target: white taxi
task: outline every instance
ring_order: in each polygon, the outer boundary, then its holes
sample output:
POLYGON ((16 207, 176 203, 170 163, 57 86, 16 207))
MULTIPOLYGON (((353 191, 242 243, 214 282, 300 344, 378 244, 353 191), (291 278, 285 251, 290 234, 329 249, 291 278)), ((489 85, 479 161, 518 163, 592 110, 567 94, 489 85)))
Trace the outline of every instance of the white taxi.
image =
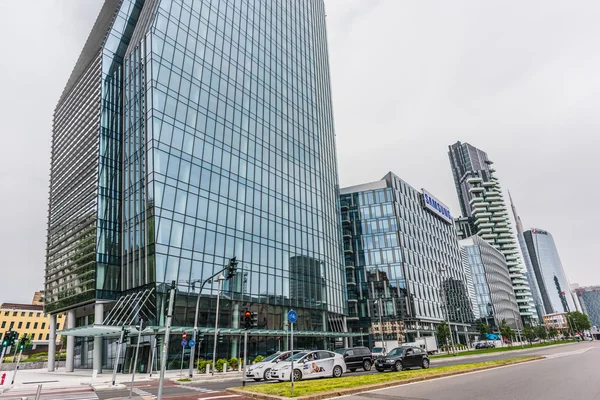
POLYGON ((294 380, 308 379, 326 377, 341 377, 346 371, 346 366, 343 357, 339 354, 324 350, 318 350, 316 351, 307 351, 301 352, 286 360, 279 363, 271 369, 271 373, 270 378, 281 382, 291 380, 292 372, 292 359, 293 365, 294 380))
MULTIPOLYGON (((286 352, 280 352, 270 355, 260 362, 254 364, 247 367, 246 372, 246 377, 259 381, 263 379, 268 380, 270 379, 271 369, 278 363, 287 360, 292 354, 291 350, 286 352)), ((295 350, 294 354, 300 353, 302 350, 295 350)))

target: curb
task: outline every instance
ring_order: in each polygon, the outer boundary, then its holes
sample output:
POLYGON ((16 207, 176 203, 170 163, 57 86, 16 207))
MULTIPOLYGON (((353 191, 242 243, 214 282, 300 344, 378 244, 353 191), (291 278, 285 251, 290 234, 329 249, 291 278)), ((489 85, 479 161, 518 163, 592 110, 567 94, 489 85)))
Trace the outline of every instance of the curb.
POLYGON ((522 349, 501 351, 485 353, 466 355, 449 356, 441 357, 430 357, 431 362, 437 361, 452 360, 460 360, 474 358, 483 357, 491 355, 500 354, 504 354, 508 353, 512 354, 519 353, 532 350, 539 350, 556 347, 570 345, 578 343, 576 341, 571 343, 564 343, 554 344, 546 346, 542 346, 535 348, 528 348, 522 349))
POLYGON ((525 360, 519 360, 499 365, 476 367, 468 370, 442 373, 434 375, 403 379, 401 380, 392 380, 385 382, 367 385, 351 388, 324 392, 312 395, 299 396, 295 397, 287 397, 257 393, 239 389, 226 389, 226 392, 242 396, 249 398, 267 400, 287 400, 291 399, 308 400, 324 399, 343 396, 360 393, 372 390, 402 385, 417 382, 464 374, 479 371, 492 369, 500 367, 530 362, 546 358, 542 356, 532 356, 532 358, 525 360))

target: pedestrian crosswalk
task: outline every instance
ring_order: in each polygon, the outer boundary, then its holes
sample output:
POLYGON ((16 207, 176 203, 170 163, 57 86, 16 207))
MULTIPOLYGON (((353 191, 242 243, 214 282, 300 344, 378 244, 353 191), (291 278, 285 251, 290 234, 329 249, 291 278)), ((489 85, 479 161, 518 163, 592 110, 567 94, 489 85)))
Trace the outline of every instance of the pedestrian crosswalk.
POLYGON ((178 387, 185 389, 199 392, 204 393, 215 393, 216 391, 199 387, 183 385, 178 385, 178 387))
POLYGON ((156 396, 151 393, 139 388, 135 387, 134 386, 133 391, 134 393, 142 397, 146 398, 150 398, 154 399, 158 397, 156 396))
MULTIPOLYGON (((42 392, 40 400, 98 400, 96 393, 91 391, 85 392, 69 392, 59 391, 55 393, 42 392)), ((30 389, 18 389, 7 392, 0 396, 0 400, 12 400, 35 399, 35 393, 30 389)))

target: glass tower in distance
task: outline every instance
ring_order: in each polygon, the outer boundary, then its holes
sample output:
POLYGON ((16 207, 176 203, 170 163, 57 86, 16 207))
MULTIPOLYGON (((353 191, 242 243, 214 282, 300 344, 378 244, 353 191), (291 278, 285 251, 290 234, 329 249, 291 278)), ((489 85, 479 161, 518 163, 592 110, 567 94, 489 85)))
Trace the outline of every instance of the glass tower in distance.
POLYGON ((478 235, 501 252, 506 259, 513 287, 519 306, 520 313, 525 323, 538 319, 527 276, 527 272, 522 263, 517 241, 514 235, 504 199, 500 183, 496 176, 492 163, 485 152, 467 143, 457 142, 449 147, 449 158, 461 209, 463 216, 468 218, 471 231, 478 235))
MULTIPOLYGON (((190 282, 209 278, 235 256, 239 260, 238 275, 226 284, 222 292, 220 327, 238 329, 242 307, 258 312, 260 326, 265 332, 286 329, 285 314, 293 307, 298 313, 299 345, 313 346, 303 342, 301 331, 341 332, 347 305, 339 219, 338 180, 324 7, 324 0, 284 1, 212 0, 106 0, 55 112, 51 170, 46 309, 51 312, 77 311, 78 320, 95 305, 105 309, 94 317, 108 314, 113 301, 148 289, 155 294, 149 299, 149 325, 163 327, 168 284, 176 280, 178 287, 173 326, 192 327, 198 287, 190 282)), ((199 327, 214 326, 217 283, 207 285, 202 293, 199 327)), ((251 342, 257 355, 277 347, 277 333, 251 342)), ((219 356, 236 356, 237 338, 227 338, 218 350, 219 356)))

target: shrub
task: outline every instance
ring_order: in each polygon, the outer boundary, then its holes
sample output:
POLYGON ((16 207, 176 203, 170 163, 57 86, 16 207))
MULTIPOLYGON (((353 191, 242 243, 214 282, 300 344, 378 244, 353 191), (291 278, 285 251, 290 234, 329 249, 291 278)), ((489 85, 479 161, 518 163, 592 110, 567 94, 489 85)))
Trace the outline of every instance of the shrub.
POLYGON ((200 359, 196 361, 196 365, 199 372, 205 372, 206 370, 206 365, 208 365, 212 366, 212 361, 208 361, 203 359, 200 359))
POLYGON ((227 361, 226 359, 218 359, 216 362, 215 369, 220 372, 224 371, 223 370, 224 365, 228 362, 227 361))
POLYGON ((229 362, 228 362, 231 367, 231 369, 236 370, 238 367, 239 363, 237 358, 234 357, 230 359, 229 362))
POLYGON ((264 360, 264 356, 260 355, 258 355, 254 358, 253 363, 257 363, 262 361, 264 360))

